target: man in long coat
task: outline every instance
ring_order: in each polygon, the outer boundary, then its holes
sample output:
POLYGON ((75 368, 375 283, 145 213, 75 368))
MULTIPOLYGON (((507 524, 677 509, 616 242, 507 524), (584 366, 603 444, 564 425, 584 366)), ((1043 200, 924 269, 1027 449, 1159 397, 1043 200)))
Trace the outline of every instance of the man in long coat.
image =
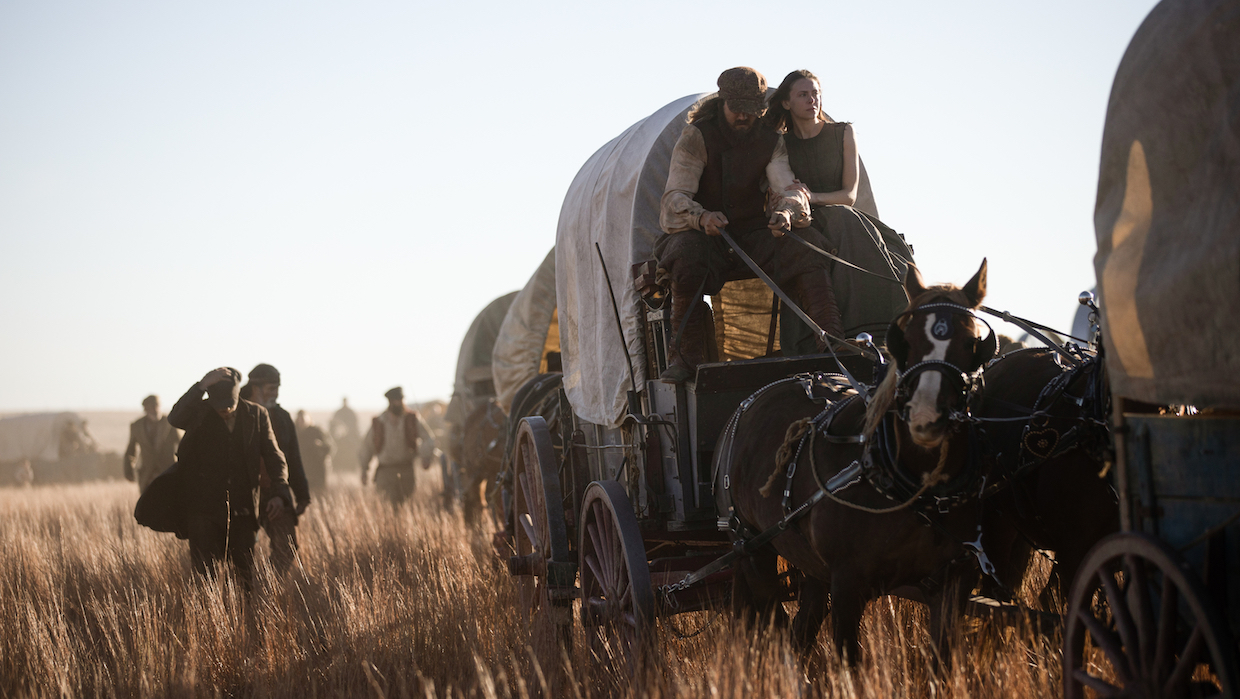
POLYGON ((222 367, 209 372, 177 401, 167 418, 173 426, 186 430, 178 451, 185 526, 195 571, 207 576, 213 572, 215 561, 231 560, 239 576, 248 586, 252 579, 253 548, 259 524, 259 506, 269 520, 278 520, 295 504, 287 482, 286 458, 278 446, 267 409, 239 398, 241 373, 233 368, 222 367), (260 488, 271 495, 260 503, 260 488))

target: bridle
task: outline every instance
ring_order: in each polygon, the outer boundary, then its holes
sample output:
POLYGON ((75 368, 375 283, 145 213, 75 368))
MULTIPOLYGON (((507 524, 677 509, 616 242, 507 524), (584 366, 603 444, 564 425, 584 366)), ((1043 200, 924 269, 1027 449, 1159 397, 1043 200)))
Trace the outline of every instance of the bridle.
POLYGON ((987 362, 998 354, 998 337, 991 325, 968 307, 949 302, 933 302, 916 307, 898 315, 887 327, 887 345, 895 360, 894 370, 899 372, 896 391, 898 404, 905 404, 909 398, 909 389, 920 375, 928 371, 936 371, 957 390, 966 405, 980 378, 981 369, 987 362), (949 339, 954 331, 950 320, 957 316, 966 316, 987 327, 989 334, 978 344, 969 367, 965 368, 945 359, 924 359, 902 370, 900 366, 907 363, 908 344, 904 331, 900 326, 900 321, 925 313, 934 313, 936 317, 931 333, 940 339, 949 339))

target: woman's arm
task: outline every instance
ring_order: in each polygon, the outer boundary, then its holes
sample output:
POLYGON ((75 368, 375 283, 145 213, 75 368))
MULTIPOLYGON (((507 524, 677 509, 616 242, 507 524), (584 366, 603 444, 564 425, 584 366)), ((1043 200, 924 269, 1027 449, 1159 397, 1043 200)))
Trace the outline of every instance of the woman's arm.
POLYGON ((844 127, 843 144, 843 164, 842 189, 833 192, 823 193, 810 193, 810 203, 815 206, 826 205, 843 205, 852 206, 856 203, 859 178, 859 160, 853 127, 850 123, 844 127))

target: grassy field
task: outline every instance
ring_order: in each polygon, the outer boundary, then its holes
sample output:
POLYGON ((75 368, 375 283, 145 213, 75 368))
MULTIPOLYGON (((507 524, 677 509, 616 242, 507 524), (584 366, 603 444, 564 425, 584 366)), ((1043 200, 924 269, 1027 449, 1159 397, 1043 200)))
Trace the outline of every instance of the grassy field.
MULTIPOLYGON (((344 485, 319 498, 300 524, 301 565, 285 580, 274 579, 267 564, 265 535, 259 537, 260 582, 251 596, 226 577, 207 583, 191 574, 187 542, 137 526, 131 515, 137 490, 127 482, 0 492, 0 696, 137 697, 525 697, 539 693, 540 675, 531 665, 512 583, 491 552, 488 533, 475 533, 437 506, 438 483, 424 483, 414 504, 395 513, 371 492, 344 485)), ((923 610, 911 603, 886 598, 869 605, 863 629, 864 661, 854 674, 827 653, 828 632, 821 635, 819 652, 804 666, 778 631, 741 632, 726 615, 682 615, 673 621, 683 632, 710 624, 702 634, 681 641, 664 622, 656 632, 653 662, 632 679, 586 670, 583 639, 577 637, 565 696, 716 697, 1036 697, 1059 695, 1059 644, 1026 631, 970 620, 960 624, 952 670, 933 673, 923 610)))

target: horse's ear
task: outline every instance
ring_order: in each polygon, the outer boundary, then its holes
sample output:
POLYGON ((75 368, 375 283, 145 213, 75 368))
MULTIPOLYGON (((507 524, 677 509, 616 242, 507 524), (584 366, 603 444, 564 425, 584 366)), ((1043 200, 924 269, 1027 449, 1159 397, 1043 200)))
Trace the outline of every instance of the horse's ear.
POLYGON ((987 259, 984 258, 978 271, 965 285, 962 290, 973 308, 975 308, 981 305, 985 297, 987 289, 987 259))
POLYGON ((896 322, 892 322, 889 326, 886 334, 885 343, 889 353, 896 362, 898 368, 902 369, 906 367, 909 349, 909 346, 903 331, 896 322))
POLYGON ((927 287, 919 270, 915 264, 909 263, 904 282, 905 289, 909 299, 914 299, 927 290, 927 287))

